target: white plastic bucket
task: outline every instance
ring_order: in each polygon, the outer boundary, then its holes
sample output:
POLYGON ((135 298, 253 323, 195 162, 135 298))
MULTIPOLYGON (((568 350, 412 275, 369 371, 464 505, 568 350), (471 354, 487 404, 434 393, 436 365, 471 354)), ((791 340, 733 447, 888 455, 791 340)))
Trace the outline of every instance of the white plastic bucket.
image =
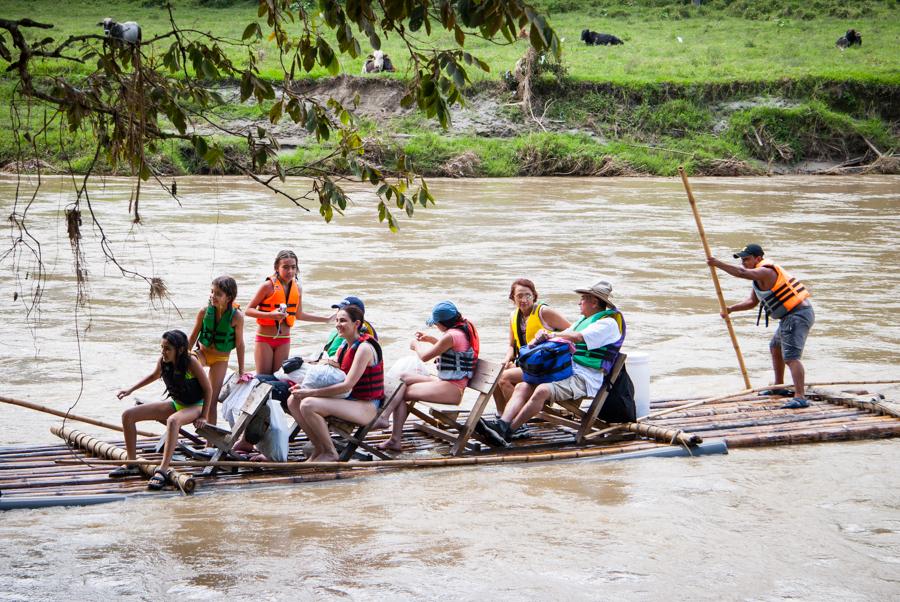
POLYGON ((627 371, 633 383, 637 417, 648 416, 650 409, 650 367, 649 354, 644 352, 632 351, 627 353, 626 366, 627 371))

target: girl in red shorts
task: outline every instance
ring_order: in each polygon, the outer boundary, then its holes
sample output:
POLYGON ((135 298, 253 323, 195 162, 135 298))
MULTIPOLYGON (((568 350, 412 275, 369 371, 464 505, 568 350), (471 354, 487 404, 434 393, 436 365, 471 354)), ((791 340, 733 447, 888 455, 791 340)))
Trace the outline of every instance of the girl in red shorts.
POLYGON ((248 305, 246 315, 257 320, 258 326, 254 353, 256 372, 260 374, 272 374, 281 367, 282 362, 289 356, 290 342, 290 330, 296 320, 325 323, 333 318, 309 314, 302 311, 302 288, 298 277, 298 259, 294 252, 289 250, 282 250, 277 254, 274 264, 275 273, 267 278, 248 305))

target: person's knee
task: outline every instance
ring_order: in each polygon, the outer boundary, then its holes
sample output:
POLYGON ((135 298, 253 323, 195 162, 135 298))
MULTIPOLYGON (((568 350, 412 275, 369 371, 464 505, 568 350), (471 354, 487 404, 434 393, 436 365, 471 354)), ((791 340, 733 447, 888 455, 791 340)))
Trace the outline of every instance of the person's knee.
POLYGON ((531 397, 532 400, 537 401, 545 401, 551 397, 552 389, 550 384, 542 383, 535 388, 534 392, 531 397))
POLYGON ((177 412, 170 415, 166 420, 166 425, 168 430, 177 430, 183 425, 177 412))
POLYGON ((137 422, 136 415, 137 410, 137 406, 126 409, 123 412, 121 418, 124 425, 133 425, 137 422))
POLYGON ((304 398, 299 405, 299 411, 302 416, 309 417, 315 414, 320 414, 321 406, 320 400, 313 398, 304 398))

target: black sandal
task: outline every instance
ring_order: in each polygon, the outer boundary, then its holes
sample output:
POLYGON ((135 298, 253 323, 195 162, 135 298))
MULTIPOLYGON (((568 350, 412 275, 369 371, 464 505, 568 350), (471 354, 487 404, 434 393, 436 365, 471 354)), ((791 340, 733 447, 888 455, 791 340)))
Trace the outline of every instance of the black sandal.
POLYGON ((160 469, 157 469, 148 481, 147 489, 154 490, 162 490, 168 482, 168 472, 160 469))
POLYGON ((134 476, 139 476, 141 473, 140 468, 136 465, 125 464, 127 465, 119 466, 108 473, 108 477, 116 479, 134 476))

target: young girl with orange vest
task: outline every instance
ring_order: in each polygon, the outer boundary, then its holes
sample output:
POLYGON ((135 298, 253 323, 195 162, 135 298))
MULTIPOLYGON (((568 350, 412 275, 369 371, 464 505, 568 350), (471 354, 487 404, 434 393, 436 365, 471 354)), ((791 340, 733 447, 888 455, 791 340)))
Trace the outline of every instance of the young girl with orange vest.
POLYGON ((343 382, 317 389, 304 389, 298 385, 293 388, 287 405, 290 413, 307 435, 314 448, 313 453, 308 457, 308 461, 337 461, 338 455, 330 436, 326 418, 332 416, 361 425, 371 422, 384 398, 384 375, 382 351, 377 341, 367 333, 362 333, 363 313, 357 306, 349 305, 337 311, 335 329, 344 341, 337 354, 337 360, 346 377, 343 382), (335 397, 349 392, 350 396, 346 399, 335 397))
POLYGON ((435 359, 439 375, 405 374, 400 377, 404 384, 401 394, 395 396, 391 406, 384 413, 392 413, 393 425, 391 438, 378 447, 382 449, 398 451, 402 450, 402 436, 403 426, 408 414, 407 401, 412 400, 451 405, 460 405, 468 380, 473 376, 480 349, 478 333, 473 323, 463 317, 451 301, 442 301, 433 307, 431 319, 426 321, 427 326, 436 326, 442 335, 438 338, 417 331, 410 347, 424 363, 435 359))
POLYGON ((248 305, 245 315, 256 319, 258 326, 254 352, 256 372, 260 374, 272 374, 280 368, 282 363, 289 356, 290 344, 290 330, 296 320, 325 323, 333 318, 308 314, 302 310, 302 287, 298 277, 298 259, 294 252, 289 250, 282 250, 277 254, 274 264, 275 273, 267 278, 248 305))
MULTIPOLYGON (((160 341, 161 353, 153 372, 128 389, 119 390, 116 395, 121 400, 135 391, 161 378, 172 401, 165 401, 138 405, 128 409, 121 415, 128 461, 136 459, 136 422, 153 420, 163 422, 166 426, 166 439, 161 463, 148 482, 148 489, 158 490, 163 488, 169 480, 169 464, 178 441, 179 429, 192 422, 198 428, 205 422, 203 417, 212 397, 211 384, 197 358, 189 353, 188 336, 178 329, 164 332, 160 341)), ((127 464, 108 473, 111 478, 117 478, 140 475, 139 466, 127 464)))
POLYGON ((243 314, 234 302, 237 294, 237 285, 235 280, 228 276, 220 276, 212 281, 208 306, 199 310, 189 342, 189 348, 197 347, 193 353, 203 366, 207 367, 212 390, 212 401, 205 410, 204 419, 211 424, 215 425, 217 421, 217 406, 219 394, 226 374, 231 350, 236 348, 239 380, 244 380, 244 349, 243 331, 244 321, 243 314))

